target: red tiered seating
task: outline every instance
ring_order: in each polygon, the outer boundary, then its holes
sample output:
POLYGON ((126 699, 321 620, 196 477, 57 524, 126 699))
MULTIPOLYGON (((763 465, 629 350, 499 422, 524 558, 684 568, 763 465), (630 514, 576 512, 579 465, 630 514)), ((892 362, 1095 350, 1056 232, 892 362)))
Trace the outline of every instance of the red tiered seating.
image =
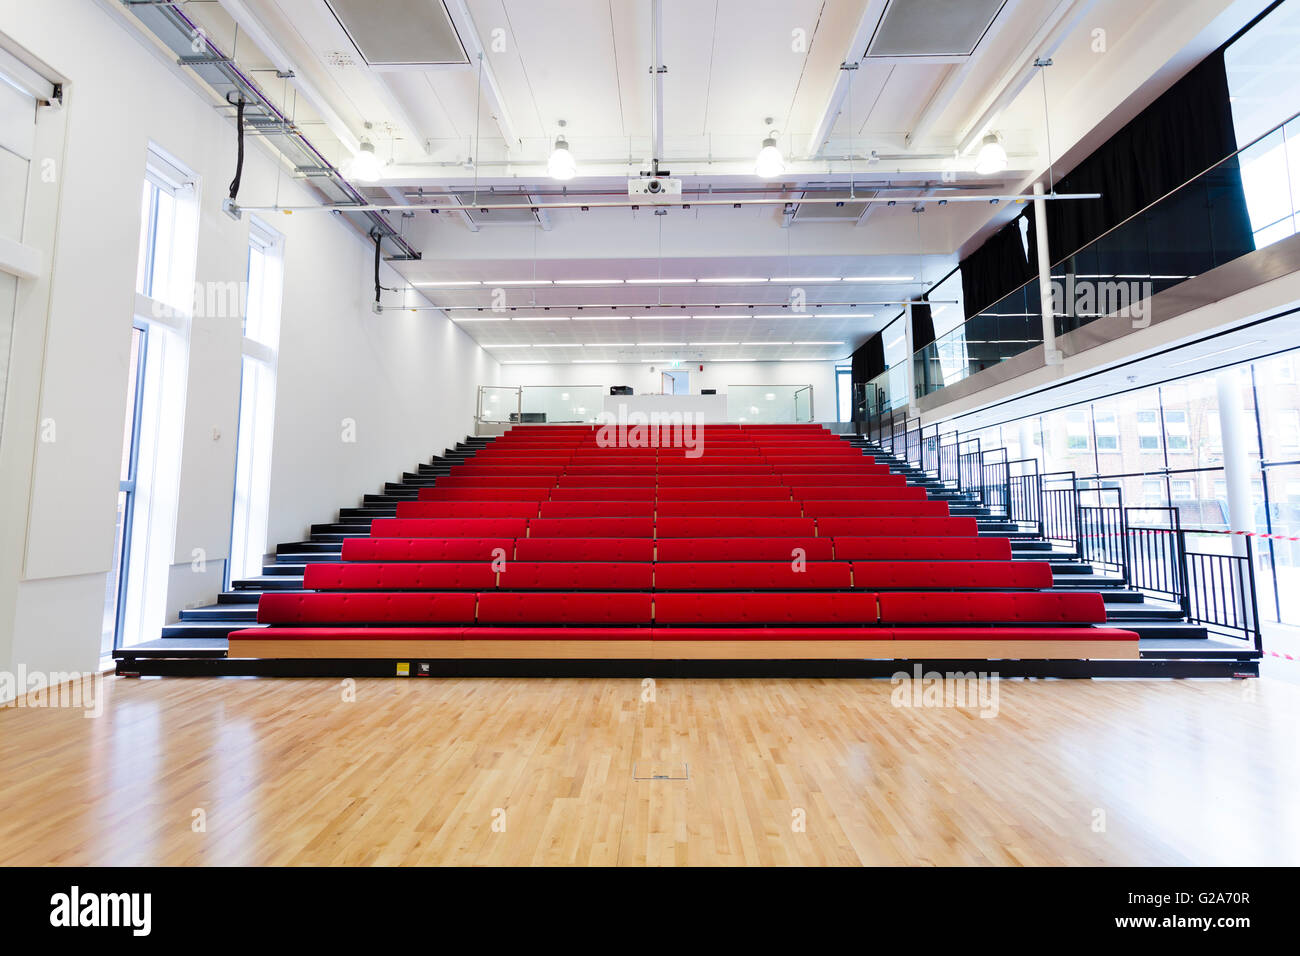
POLYGON ((517 427, 396 508, 396 517, 373 520, 368 537, 344 540, 340 561, 313 563, 306 570, 303 593, 266 593, 258 606, 260 624, 230 635, 231 656, 296 657, 892 658, 1136 656, 1136 634, 1104 627, 1105 607, 1100 594, 1052 592, 1052 568, 1047 562, 1013 561, 1009 540, 979 535, 975 518, 950 515, 948 505, 817 426, 711 425, 704 429, 699 457, 681 448, 607 448, 594 426, 517 427))

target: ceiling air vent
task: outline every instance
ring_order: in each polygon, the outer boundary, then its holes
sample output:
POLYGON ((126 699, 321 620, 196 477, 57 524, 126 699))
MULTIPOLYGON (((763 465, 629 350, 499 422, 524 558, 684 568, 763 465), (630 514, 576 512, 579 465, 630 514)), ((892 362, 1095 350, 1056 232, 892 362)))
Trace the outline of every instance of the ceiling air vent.
POLYGON ((537 225, 540 221, 538 213, 531 209, 536 200, 528 194, 491 192, 480 191, 477 195, 477 202, 498 206, 502 204, 518 205, 517 209, 503 209, 499 208, 485 209, 475 204, 475 194, 471 191, 458 191, 453 194, 458 204, 466 210, 465 214, 469 221, 477 226, 506 225, 537 225))
POLYGON ((868 207, 867 203, 860 200, 870 199, 879 194, 876 190, 859 188, 853 192, 855 201, 849 198, 850 194, 848 190, 829 190, 804 192, 800 198, 839 199, 843 200, 843 204, 831 203, 804 204, 794 201, 794 213, 791 221, 795 223, 820 222, 854 222, 861 218, 868 207))
POLYGON ((866 52, 866 57, 965 57, 972 55, 1007 0, 891 0, 866 52))
POLYGON ((411 67, 468 64, 469 59, 444 3, 437 0, 385 0, 381 4, 371 0, 325 0, 327 4, 361 56, 372 67, 411 67))

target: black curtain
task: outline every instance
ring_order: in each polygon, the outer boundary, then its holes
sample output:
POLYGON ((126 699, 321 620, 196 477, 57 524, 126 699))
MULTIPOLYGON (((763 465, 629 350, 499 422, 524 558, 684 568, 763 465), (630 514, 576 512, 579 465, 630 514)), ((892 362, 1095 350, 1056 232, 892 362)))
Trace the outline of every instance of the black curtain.
POLYGON ((914 302, 912 306, 912 328, 913 370, 916 380, 913 384, 917 397, 923 396, 940 387, 943 381, 941 366, 933 349, 916 358, 914 354, 920 352, 935 341, 935 331, 933 319, 932 308, 928 303, 928 293, 922 297, 926 302, 914 302))
MULTIPOLYGON (((1101 199, 1053 202, 1048 207, 1049 248, 1055 261, 1071 257, 1064 270, 1083 275, 1196 275, 1255 249, 1237 161, 1227 161, 1201 182, 1164 201, 1157 216, 1138 217, 1118 230, 1114 227, 1222 161, 1237 149, 1222 49, 1209 56, 1054 185, 1057 193, 1101 193, 1101 199), (1093 242, 1112 229, 1103 243, 1093 242)), ((1032 207, 998 231, 961 263, 966 316, 975 316, 1036 276, 1038 268, 1032 207), (1027 221, 1028 247, 1026 251, 1019 223, 1027 221)), ((1015 338, 1025 332, 1017 328, 967 329, 975 340, 1015 338)), ((1003 312, 1035 312, 1036 292, 1003 312)), ((1176 280, 1156 281, 1156 292, 1176 280)))
POLYGON ((1020 222, 1030 214, 1025 211, 995 233, 973 253, 960 262, 965 310, 967 317, 978 314, 1019 286, 1033 278, 1037 271, 1036 256, 1026 254, 1020 222))
MULTIPOLYGON (((1101 199, 1053 203, 1049 209, 1049 244, 1054 260, 1074 252, 1221 161, 1237 149, 1223 51, 1215 51, 1057 183, 1056 193, 1101 193, 1101 199)), ((1245 209, 1239 174, 1234 182, 1223 183, 1241 202, 1224 208, 1245 209)))
POLYGON ((851 376, 853 384, 865 384, 885 371, 883 336, 879 333, 871 338, 853 353, 851 361, 851 376))
POLYGON ((851 380, 853 387, 853 421, 862 423, 875 413, 879 402, 879 396, 871 393, 876 387, 867 388, 867 383, 885 371, 883 334, 878 333, 869 339, 853 353, 851 360, 851 380))

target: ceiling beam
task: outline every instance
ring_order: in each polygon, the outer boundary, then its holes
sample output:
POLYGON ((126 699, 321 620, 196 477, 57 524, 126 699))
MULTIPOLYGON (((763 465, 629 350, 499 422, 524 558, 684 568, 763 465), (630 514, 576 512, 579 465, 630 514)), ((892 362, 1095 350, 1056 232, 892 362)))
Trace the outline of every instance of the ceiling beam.
POLYGON ((1060 0, 1033 38, 995 88, 998 92, 964 133, 959 143, 958 152, 964 155, 982 137, 987 129, 996 123, 1004 110, 1016 99, 1029 83, 1037 70, 1036 61, 1041 58, 1050 58, 1079 23, 1096 4, 1096 0, 1060 0))
POLYGON ((884 12, 888 0, 869 0, 861 20, 848 46, 820 119, 807 144, 805 152, 812 157, 820 156, 841 113, 843 104, 860 62, 884 12))
POLYGON ((482 88, 479 93, 487 102, 488 108, 505 141, 507 150, 517 150, 521 148, 521 142, 506 104, 500 83, 493 69, 472 17, 464 0, 447 0, 446 6, 470 58, 472 66, 481 61, 482 88))
POLYGON ((980 53, 980 49, 990 42, 1014 17, 1024 0, 1007 0, 981 39, 979 47, 948 70, 942 83, 914 121, 911 130, 904 139, 905 148, 912 150, 926 137, 963 86, 980 53))
POLYGON ((359 152, 360 141, 316 87, 305 78, 295 62, 279 44, 244 0, 219 0, 221 7, 228 13, 238 26, 269 59, 278 72, 291 74, 290 82, 320 117, 330 131, 351 154, 359 152))

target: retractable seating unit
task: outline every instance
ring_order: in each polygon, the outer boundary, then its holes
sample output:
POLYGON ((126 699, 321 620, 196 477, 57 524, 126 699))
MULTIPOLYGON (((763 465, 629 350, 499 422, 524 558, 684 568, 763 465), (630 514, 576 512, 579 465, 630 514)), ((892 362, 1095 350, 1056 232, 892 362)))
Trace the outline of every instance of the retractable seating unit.
POLYGON ((949 504, 817 426, 709 425, 693 447, 605 447, 606 436, 592 425, 515 427, 396 507, 395 517, 373 519, 367 536, 344 540, 340 561, 309 564, 301 592, 267 592, 258 605, 258 625, 230 634, 230 657, 308 659, 853 660, 876 659, 1113 659, 1137 657, 1137 635, 1107 626, 1100 594, 1055 591, 1049 563, 1013 560, 1009 539, 980 534, 976 518, 950 514, 949 504))

